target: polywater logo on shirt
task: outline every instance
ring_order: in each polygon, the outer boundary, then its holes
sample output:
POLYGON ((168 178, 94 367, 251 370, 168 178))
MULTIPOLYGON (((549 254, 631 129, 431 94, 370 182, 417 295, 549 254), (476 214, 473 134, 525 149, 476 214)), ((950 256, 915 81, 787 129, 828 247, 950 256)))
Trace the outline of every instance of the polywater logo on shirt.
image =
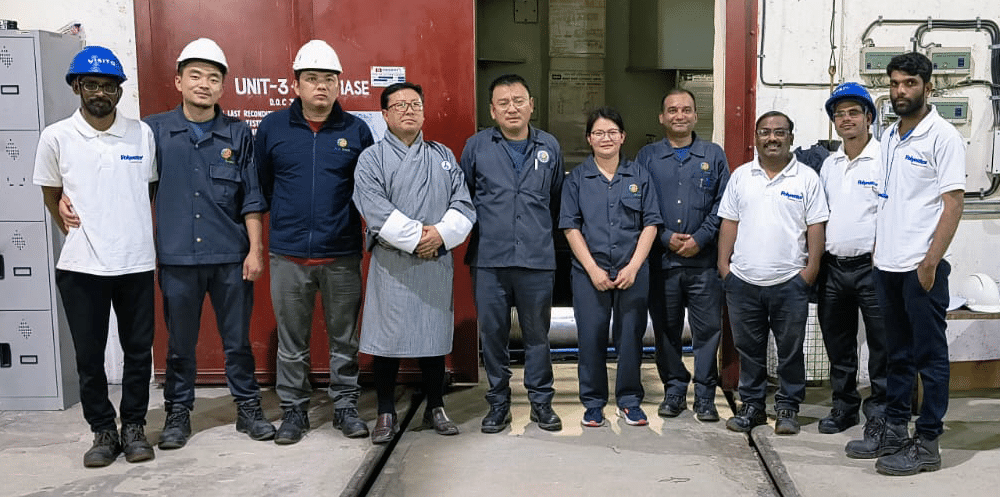
POLYGON ((780 193, 781 195, 790 199, 797 200, 801 200, 804 198, 802 194, 796 194, 792 193, 782 190, 780 193))
POLYGON ((133 155, 121 154, 120 158, 122 162, 137 163, 141 163, 143 159, 144 155, 133 155))
POLYGON ((906 154, 908 155, 905 155, 906 160, 907 160, 914 164, 921 165, 927 165, 928 161, 906 154))

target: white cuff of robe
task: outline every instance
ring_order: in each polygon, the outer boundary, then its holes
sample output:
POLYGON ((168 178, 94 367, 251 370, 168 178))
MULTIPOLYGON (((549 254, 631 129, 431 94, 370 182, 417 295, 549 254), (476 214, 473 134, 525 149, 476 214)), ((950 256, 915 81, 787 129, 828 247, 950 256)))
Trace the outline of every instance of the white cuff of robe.
POLYGON ((421 238, 423 225, 418 221, 408 218, 397 209, 394 209, 384 223, 378 234, 379 237, 394 247, 406 253, 413 253, 415 250, 421 238))
POLYGON ((473 224, 468 218, 455 209, 449 209, 444 215, 439 223, 434 225, 442 239, 446 249, 450 250, 456 247, 462 243, 471 231, 473 224))

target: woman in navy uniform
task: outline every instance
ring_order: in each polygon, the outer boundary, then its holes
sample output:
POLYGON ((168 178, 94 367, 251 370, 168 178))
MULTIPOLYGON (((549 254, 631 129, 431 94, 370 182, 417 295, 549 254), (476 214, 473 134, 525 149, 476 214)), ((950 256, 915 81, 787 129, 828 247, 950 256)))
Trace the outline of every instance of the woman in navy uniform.
POLYGON ((647 170, 623 157, 620 151, 625 136, 623 120, 615 108, 603 107, 593 111, 588 118, 586 135, 594 153, 569 174, 563 188, 559 227, 564 230, 574 255, 572 275, 573 306, 578 330, 580 399, 586 410, 581 424, 590 428, 604 425, 603 409, 608 399, 606 356, 612 313, 615 318, 612 333, 613 344, 618 353, 618 369, 615 392, 619 415, 630 425, 646 425, 647 419, 640 406, 644 396, 640 374, 642 339, 647 324, 648 267, 646 260, 652 243, 662 222, 652 181, 647 170))

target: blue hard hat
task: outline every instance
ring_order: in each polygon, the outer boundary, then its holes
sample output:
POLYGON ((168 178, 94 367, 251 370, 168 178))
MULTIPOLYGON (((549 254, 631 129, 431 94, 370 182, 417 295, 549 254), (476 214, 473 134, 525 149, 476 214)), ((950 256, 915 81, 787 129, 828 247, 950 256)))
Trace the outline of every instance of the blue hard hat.
POLYGON ((832 121, 835 107, 841 100, 851 100, 856 101, 864 106, 867 112, 871 113, 873 117, 877 114, 875 106, 868 91, 860 84, 853 82, 845 82, 836 87, 826 102, 825 107, 829 117, 832 121))
POLYGON ((111 50, 100 46, 92 45, 84 48, 73 58, 66 75, 66 83, 72 84, 73 79, 78 76, 90 74, 95 75, 112 77, 118 79, 119 83, 124 82, 126 79, 121 63, 111 50))

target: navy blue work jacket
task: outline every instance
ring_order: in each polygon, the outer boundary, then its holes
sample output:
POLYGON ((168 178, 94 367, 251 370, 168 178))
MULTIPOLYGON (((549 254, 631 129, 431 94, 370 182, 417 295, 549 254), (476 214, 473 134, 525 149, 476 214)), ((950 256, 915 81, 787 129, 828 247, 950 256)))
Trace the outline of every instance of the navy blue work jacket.
POLYGON ((352 201, 355 168, 361 151, 374 143, 371 132, 362 120, 344 111, 339 102, 335 103, 330 115, 318 132, 313 132, 303 114, 301 101, 297 97, 289 107, 267 115, 260 124, 255 137, 255 152, 261 179, 261 187, 270 209, 269 250, 274 253, 302 258, 329 258, 360 254, 362 249, 362 233, 360 216, 352 201))
POLYGON ((556 266, 553 236, 560 202, 560 194, 565 174, 561 149, 555 137, 548 133, 529 126, 528 144, 524 162, 518 172, 504 147, 502 131, 495 127, 480 131, 467 140, 460 161, 477 214, 477 222, 473 229, 465 261, 472 266, 497 268, 512 267, 546 270, 554 270, 556 266))
POLYGON ((651 253, 651 257, 661 257, 662 267, 715 267, 717 263, 717 239, 720 222, 717 212, 730 175, 727 159, 721 147, 714 143, 701 140, 694 134, 688 157, 682 161, 666 138, 645 146, 637 154, 636 161, 646 167, 654 181, 664 226, 651 253), (670 237, 675 233, 690 234, 699 245, 701 251, 693 257, 683 257, 668 250, 670 237))
POLYGON ((150 116, 144 120, 154 132, 159 181, 155 199, 156 223, 156 246, 159 263, 169 265, 192 265, 238 263, 244 260, 250 248, 244 218, 246 214, 267 210, 259 185, 253 152, 253 134, 244 122, 223 114, 218 105, 215 109, 216 115, 209 130, 198 139, 179 105, 175 110, 150 116))
MULTIPOLYGON (((600 172, 592 155, 568 174, 563 190, 559 224, 560 229, 580 229, 591 254, 600 268, 614 274, 629 263, 635 250, 641 231, 647 226, 658 226, 662 224, 657 201, 657 195, 650 176, 643 166, 621 157, 619 167, 610 181, 600 172)), ((574 257, 573 264, 581 270, 582 265, 574 257)))

